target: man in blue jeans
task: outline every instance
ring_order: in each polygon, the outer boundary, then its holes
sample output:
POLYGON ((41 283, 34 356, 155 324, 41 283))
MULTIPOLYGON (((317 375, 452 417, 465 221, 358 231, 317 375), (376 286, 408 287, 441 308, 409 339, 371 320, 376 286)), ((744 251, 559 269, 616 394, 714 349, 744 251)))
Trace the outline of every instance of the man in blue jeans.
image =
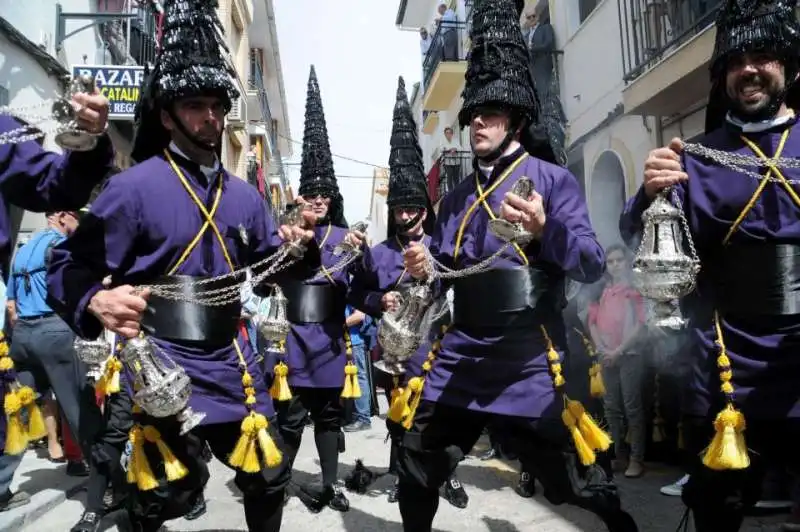
POLYGON ((358 370, 357 378, 362 392, 360 397, 354 400, 354 411, 352 423, 342 427, 345 432, 354 432, 367 430, 371 429, 371 396, 368 376, 369 366, 367 362, 364 339, 361 335, 361 329, 365 319, 365 314, 347 305, 346 310, 346 324, 349 330, 352 349, 352 355, 358 370))

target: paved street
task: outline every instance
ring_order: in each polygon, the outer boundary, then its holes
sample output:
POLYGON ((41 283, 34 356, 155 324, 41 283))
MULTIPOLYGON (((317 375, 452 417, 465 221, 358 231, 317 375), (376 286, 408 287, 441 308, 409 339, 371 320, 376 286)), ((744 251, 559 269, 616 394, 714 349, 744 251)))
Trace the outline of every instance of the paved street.
MULTIPOLYGON (((471 456, 459 468, 459 475, 471 498, 468 508, 460 511, 442 500, 434 529, 440 532, 526 532, 533 530, 552 532, 583 531, 604 531, 603 527, 590 515, 574 508, 549 506, 540 496, 528 500, 519 498, 511 488, 517 477, 511 465, 498 461, 483 462, 471 456)), ((392 482, 392 477, 383 477, 376 484, 373 491, 366 495, 348 494, 352 510, 343 514, 327 509, 316 515, 309 513, 299 500, 292 498, 285 509, 283 530, 290 532, 402 532, 397 506, 387 503, 385 492, 392 482)), ((620 480, 626 507, 634 514, 642 532, 675 532, 682 513, 679 499, 661 496, 657 488, 677 478, 678 471, 651 468, 643 478, 634 481, 620 480)), ((212 463, 212 478, 207 489, 208 514, 193 522, 179 520, 168 523, 167 531, 203 531, 230 532, 246 530, 238 493, 232 482, 232 473, 219 462, 212 463)), ((341 457, 340 475, 344 476, 358 458, 362 458, 369 467, 385 468, 389 449, 382 420, 374 418, 372 430, 347 436, 347 450, 341 457)), ((29 521, 25 532, 66 532, 81 515, 84 492, 80 492, 33 522, 29 521)), ((318 463, 311 430, 308 429, 296 464, 295 479, 306 482, 318 476, 318 463)), ((745 531, 776 531, 781 517, 767 519, 751 519, 745 531)), ((115 525, 116 515, 105 519, 104 528, 113 531, 122 530, 115 525)), ((16 480, 31 489, 30 482, 24 477, 16 480)), ((486 446, 481 441, 482 447, 476 447, 475 454, 486 446)))

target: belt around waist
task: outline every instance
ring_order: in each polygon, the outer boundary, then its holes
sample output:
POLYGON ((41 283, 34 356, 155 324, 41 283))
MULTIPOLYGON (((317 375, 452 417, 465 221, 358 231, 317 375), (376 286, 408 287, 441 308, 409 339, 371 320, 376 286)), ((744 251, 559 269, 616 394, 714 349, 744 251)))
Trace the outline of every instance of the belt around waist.
POLYGON ((528 267, 515 269, 497 269, 455 280, 453 286, 454 290, 453 323, 457 326, 486 327, 511 326, 521 317, 531 313, 544 306, 553 309, 558 302, 557 290, 560 286, 563 300, 563 281, 554 279, 543 270, 528 267))
POLYGON ((715 305, 720 311, 738 315, 789 315, 800 314, 800 245, 790 244, 764 244, 734 244, 724 247, 718 255, 712 259, 712 268, 708 272, 710 281, 713 287, 715 305))
POLYGON ((334 319, 345 320, 346 294, 338 287, 330 284, 318 285, 313 285, 301 283, 289 283, 282 288, 287 299, 287 320, 294 323, 320 323, 334 319))
MULTIPOLYGON (((220 346, 231 343, 236 337, 241 316, 241 303, 237 301, 221 306, 209 306, 190 302, 197 289, 188 284, 201 278, 189 276, 175 275, 161 277, 155 280, 152 284, 160 284, 182 286, 181 296, 186 299, 177 301, 160 297, 154 294, 148 299, 148 308, 142 319, 142 329, 157 338, 172 341, 212 346, 220 346)), ((203 291, 231 286, 231 281, 227 279, 208 283, 202 286, 203 291)))

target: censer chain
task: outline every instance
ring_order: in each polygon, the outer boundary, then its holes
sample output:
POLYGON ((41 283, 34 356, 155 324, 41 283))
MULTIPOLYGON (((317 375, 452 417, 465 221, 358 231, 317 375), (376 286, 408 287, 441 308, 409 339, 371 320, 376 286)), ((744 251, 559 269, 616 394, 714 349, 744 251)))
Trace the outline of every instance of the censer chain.
MULTIPOLYGON (((783 182, 778 177, 766 176, 748 168, 766 168, 773 167, 791 169, 800 169, 800 159, 794 158, 772 158, 763 160, 753 155, 734 153, 710 148, 698 143, 686 143, 682 149, 685 153, 709 160, 727 168, 741 173, 760 181, 766 179, 771 182, 783 182)), ((790 185, 800 185, 800 180, 794 179, 786 179, 790 185)))

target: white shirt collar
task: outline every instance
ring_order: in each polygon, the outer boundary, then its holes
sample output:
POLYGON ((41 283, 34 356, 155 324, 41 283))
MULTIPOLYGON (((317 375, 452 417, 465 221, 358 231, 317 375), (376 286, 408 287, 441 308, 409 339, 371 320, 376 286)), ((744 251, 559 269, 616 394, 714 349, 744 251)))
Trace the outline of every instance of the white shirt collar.
POLYGON ((794 118, 795 114, 793 110, 790 110, 787 114, 779 117, 775 117, 767 120, 756 122, 745 122, 740 120, 729 113, 726 116, 726 120, 731 124, 741 129, 742 133, 755 133, 765 131, 787 123, 794 118))
MULTIPOLYGON (((220 163, 219 159, 215 157, 214 167, 203 166, 205 165, 199 165, 201 171, 206 177, 206 178, 210 179, 219 171, 220 167, 220 163)), ((191 158, 185 154, 182 150, 180 150, 174 142, 170 142, 169 149, 187 159, 191 160, 191 158)))

